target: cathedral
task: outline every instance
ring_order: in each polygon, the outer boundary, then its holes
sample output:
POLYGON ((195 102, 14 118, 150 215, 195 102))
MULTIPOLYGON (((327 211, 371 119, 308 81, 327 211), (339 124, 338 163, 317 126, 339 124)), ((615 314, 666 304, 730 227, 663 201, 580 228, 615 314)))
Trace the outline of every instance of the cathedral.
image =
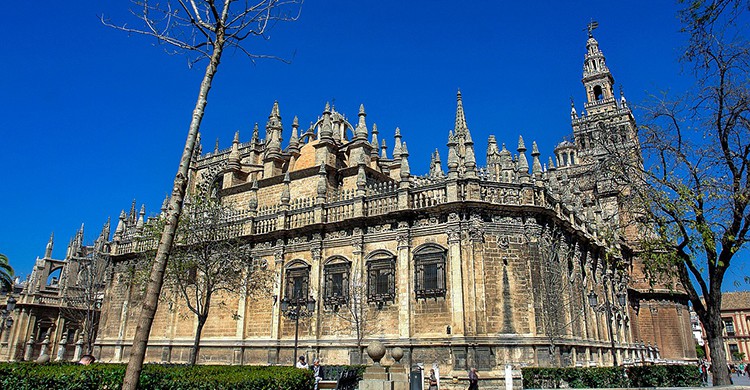
MULTIPOLYGON (((695 360, 687 296, 678 290, 648 284, 639 261, 631 212, 619 200, 620 189, 596 168, 612 145, 638 164, 641 160, 635 118, 623 95, 614 94, 614 79, 596 40, 589 31, 581 79, 587 98, 580 113, 571 106, 572 141, 560 142, 549 161, 543 161, 536 144, 519 137, 511 150, 491 135, 487 142, 486 167, 477 166, 475 144, 467 123, 461 92, 457 92, 454 127, 447 135, 446 160, 435 150, 427 175, 413 175, 405 136, 397 128, 392 142, 386 142, 361 105, 355 122, 328 105, 306 130, 295 116, 289 128, 283 124, 280 105, 274 102, 262 136, 257 125, 246 143, 236 133, 230 149, 194 154, 189 181, 189 198, 210 197, 233 209, 223 226, 225 236, 239 239, 248 249, 247 264, 262 264, 274 277, 271 294, 225 293, 203 329, 198 362, 217 364, 293 364, 296 355, 319 357, 324 364, 361 363, 363 346, 373 339, 404 350, 407 364, 437 365, 444 376, 463 376, 469 367, 500 377, 504 366, 595 366, 639 364, 644 362, 695 360), (361 320, 352 322, 352 307, 361 320)), ((111 264, 105 287, 94 353, 103 362, 127 361, 144 291, 129 271, 139 254, 156 246, 145 232, 160 216, 149 218, 134 208, 121 214, 108 247, 111 264)), ((151 332, 146 362, 187 362, 196 327, 196 318, 165 290, 151 332)), ((27 321, 25 330, 16 331, 21 341, 38 332, 39 325, 27 321)))

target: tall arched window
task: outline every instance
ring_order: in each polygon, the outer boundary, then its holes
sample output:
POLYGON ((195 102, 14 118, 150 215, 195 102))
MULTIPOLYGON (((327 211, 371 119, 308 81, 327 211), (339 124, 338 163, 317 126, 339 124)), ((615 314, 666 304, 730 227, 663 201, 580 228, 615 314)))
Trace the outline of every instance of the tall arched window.
POLYGON ((309 292, 309 278, 310 266, 302 260, 294 260, 286 267, 285 288, 284 297, 292 301, 296 299, 307 299, 309 292))
POLYGON ((324 305, 329 308, 337 311, 339 307, 347 304, 349 300, 349 286, 351 263, 343 257, 338 256, 328 259, 324 266, 324 305))
POLYGON ((444 297, 446 293, 446 249, 438 245, 432 244, 428 244, 418 248, 414 251, 415 273, 415 291, 417 299, 422 299, 444 297))
POLYGON ((395 256, 389 252, 384 250, 380 250, 372 253, 368 256, 367 264, 368 280, 367 288, 368 294, 368 302, 377 304, 379 308, 389 302, 395 302, 395 256))

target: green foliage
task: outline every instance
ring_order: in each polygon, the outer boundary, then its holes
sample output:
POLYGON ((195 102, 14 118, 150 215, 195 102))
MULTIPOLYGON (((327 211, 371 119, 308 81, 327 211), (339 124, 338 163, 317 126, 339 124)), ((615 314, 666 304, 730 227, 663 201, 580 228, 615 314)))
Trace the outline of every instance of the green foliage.
MULTIPOLYGON (((231 390, 306 390, 312 388, 314 381, 311 370, 301 370, 291 367, 221 366, 145 365, 140 377, 139 388, 161 390, 231 390)), ((0 363, 0 388, 23 390, 50 389, 63 390, 116 389, 121 386, 125 370, 125 364, 95 364, 87 366, 67 363, 42 365, 34 363, 0 363)))
POLYGON ((733 360, 738 361, 744 361, 745 357, 745 353, 743 352, 733 352, 732 355, 733 360))
POLYGON ((652 366, 614 367, 568 368, 522 368, 523 388, 617 388, 640 387, 676 387, 701 386, 698 367, 686 365, 650 365, 652 366))
POLYGON ((695 347, 696 351, 696 357, 700 359, 704 359, 706 358, 706 354, 705 349, 704 347, 696 343, 695 347))

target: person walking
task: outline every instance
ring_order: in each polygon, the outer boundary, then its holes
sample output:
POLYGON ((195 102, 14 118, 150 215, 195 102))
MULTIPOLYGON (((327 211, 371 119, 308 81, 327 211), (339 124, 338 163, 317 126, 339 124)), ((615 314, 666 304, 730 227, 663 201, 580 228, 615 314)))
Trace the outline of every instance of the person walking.
POLYGON ((479 377, 477 373, 477 369, 473 367, 472 367, 469 372, 469 385, 468 390, 478 390, 478 381, 479 377))

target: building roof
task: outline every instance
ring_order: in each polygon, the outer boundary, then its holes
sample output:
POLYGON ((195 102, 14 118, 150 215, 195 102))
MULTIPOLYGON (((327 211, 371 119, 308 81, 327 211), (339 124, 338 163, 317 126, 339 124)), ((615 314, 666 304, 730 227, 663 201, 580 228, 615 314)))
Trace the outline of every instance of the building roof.
POLYGON ((733 310, 750 309, 750 291, 743 291, 739 292, 726 292, 722 294, 722 301, 721 310, 733 310))

